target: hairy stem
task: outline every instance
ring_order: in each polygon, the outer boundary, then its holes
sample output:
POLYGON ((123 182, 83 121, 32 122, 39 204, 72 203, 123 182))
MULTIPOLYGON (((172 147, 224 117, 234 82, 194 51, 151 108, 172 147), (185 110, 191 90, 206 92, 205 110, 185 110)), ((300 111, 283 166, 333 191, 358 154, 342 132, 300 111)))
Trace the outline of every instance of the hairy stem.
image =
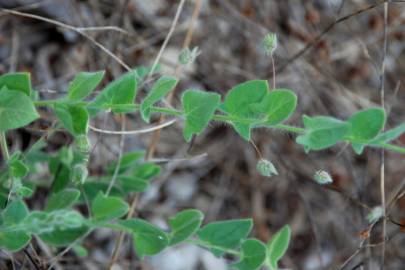
MULTIPOLYGON (((298 127, 291 125, 282 124, 270 125, 266 125, 265 120, 261 121, 261 122, 256 119, 244 118, 236 117, 231 115, 221 114, 215 114, 211 117, 213 121, 223 122, 228 124, 234 122, 245 124, 252 124, 265 127, 284 131, 297 134, 304 134, 306 129, 298 127)), ((172 116, 179 117, 184 117, 185 113, 181 110, 170 108, 156 106, 152 106, 150 110, 154 113, 159 113, 172 116)), ((395 152, 405 154, 405 147, 391 144, 384 142, 375 142, 367 144, 367 142, 363 143, 367 145, 373 147, 386 149, 395 152)), ((141 105, 139 104, 126 104, 122 105, 111 105, 108 109, 117 109, 124 110, 127 112, 134 112, 140 109, 141 105)), ((43 101, 36 101, 35 104, 37 106, 51 106, 59 101, 56 100, 45 100, 43 101)), ((344 141, 350 142, 348 139, 344 139, 344 141)))
POLYGON ((6 139, 6 135, 5 132, 0 132, 0 144, 1 150, 3 157, 3 158, 6 163, 9 159, 10 158, 8 148, 6 139))

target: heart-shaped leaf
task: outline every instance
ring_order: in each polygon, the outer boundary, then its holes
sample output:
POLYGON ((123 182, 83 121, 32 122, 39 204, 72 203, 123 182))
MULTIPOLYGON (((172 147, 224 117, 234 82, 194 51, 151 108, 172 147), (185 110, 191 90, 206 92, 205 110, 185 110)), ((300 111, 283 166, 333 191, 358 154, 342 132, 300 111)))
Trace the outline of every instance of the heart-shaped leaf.
POLYGON ((190 210, 185 210, 178 213, 173 217, 169 219, 170 229, 171 227, 170 240, 170 245, 175 245, 185 240, 194 234, 198 230, 201 225, 204 215, 202 212, 194 209, 188 209, 190 210))
POLYGON ((119 222, 119 224, 127 228, 132 232, 134 243, 135 249, 137 253, 141 258, 146 255, 154 255, 162 251, 169 244, 169 240, 165 232, 153 225, 141 219, 134 219, 124 220, 119 222))
POLYGON ((268 93, 269 89, 267 81, 263 80, 251 80, 233 87, 228 93, 225 98, 223 105, 223 110, 236 120, 231 121, 235 129, 244 139, 249 140, 250 138, 250 131, 251 125, 261 120, 257 118, 259 118, 262 113, 252 110, 252 105, 259 104, 268 93), (246 119, 251 119, 251 121, 246 121, 246 119))
POLYGON ((286 252, 288 248, 291 236, 291 231, 290 226, 286 225, 276 233, 267 244, 268 254, 268 259, 273 269, 277 269, 277 265, 279 260, 283 257, 286 252))
POLYGON ((305 133, 301 135, 296 138, 297 143, 302 144, 308 150, 318 150, 330 147, 338 142, 343 139, 349 129, 349 124, 343 121, 339 120, 335 118, 323 116, 309 117, 304 114, 303 118, 305 129, 305 133))
POLYGON ((241 219, 239 220, 220 221, 211 223, 205 226, 197 232, 198 237, 209 246, 214 255, 220 256, 224 253, 222 249, 231 249, 239 246, 243 239, 247 237, 250 232, 252 228, 253 223, 251 219, 241 219))
POLYGON ((184 137, 186 141, 190 141, 193 134, 200 134, 207 126, 214 113, 218 107, 220 103, 220 95, 215 93, 210 93, 198 90, 188 90, 183 93, 182 100, 183 108, 185 115, 186 119, 185 126, 183 132, 184 137))
POLYGON ((269 92, 263 99, 259 104, 252 104, 252 110, 261 114, 261 118, 263 119, 264 125, 275 125, 284 121, 289 118, 294 111, 297 103, 297 98, 295 94, 291 90, 285 89, 277 89, 269 92))
POLYGON ((247 239, 242 243, 241 248, 241 257, 240 261, 232 265, 235 268, 241 270, 254 270, 258 269, 262 266, 266 259, 266 252, 267 250, 265 245, 260 241, 256 239, 247 239))
POLYGON ((24 72, 20 72, 16 73, 8 73, 0 76, 0 90, 4 87, 11 90, 19 91, 29 97, 31 94, 31 90, 32 90, 31 86, 30 73, 24 72))
POLYGON ((3 86, 0 91, 0 131, 4 132, 8 130, 19 128, 27 125, 36 120, 39 116, 31 99, 27 96, 25 92, 19 91, 9 90, 7 87, 3 86))
POLYGON ((87 97, 95 88, 101 81, 103 77, 105 72, 103 71, 100 71, 96 72, 81 72, 75 76, 74 80, 72 82, 69 86, 68 91, 68 99, 72 101, 79 101, 87 97))
POLYGON ((89 115, 85 107, 83 106, 70 104, 60 103, 56 103, 54 106, 55 113, 64 127, 73 135, 77 136, 78 135, 82 135, 87 134, 88 131, 89 115))
POLYGON ((108 197, 99 192, 95 199, 93 201, 91 208, 94 221, 106 221, 114 219, 121 217, 127 213, 129 209, 128 205, 122 198, 116 197, 108 197))
MULTIPOLYGON (((135 71, 130 71, 112 82, 105 87, 88 106, 89 113, 93 116, 103 109, 108 109, 116 105, 128 105, 133 104, 137 93, 137 81, 136 76, 137 76, 135 71)), ((113 109, 114 112, 119 113, 124 111, 117 109, 113 109)))
POLYGON ((143 101, 141 105, 141 115, 144 120, 144 121, 149 122, 149 120, 151 112, 151 107, 157 102, 165 96, 172 90, 173 90, 176 85, 178 82, 177 78, 170 76, 163 76, 153 85, 151 90, 144 100, 143 101))
POLYGON ((349 134, 348 132, 348 137, 351 141, 356 142, 361 142, 368 141, 376 137, 382 129, 385 123, 385 113, 383 109, 379 108, 373 108, 369 109, 363 110, 353 114, 347 121, 351 124, 349 134))

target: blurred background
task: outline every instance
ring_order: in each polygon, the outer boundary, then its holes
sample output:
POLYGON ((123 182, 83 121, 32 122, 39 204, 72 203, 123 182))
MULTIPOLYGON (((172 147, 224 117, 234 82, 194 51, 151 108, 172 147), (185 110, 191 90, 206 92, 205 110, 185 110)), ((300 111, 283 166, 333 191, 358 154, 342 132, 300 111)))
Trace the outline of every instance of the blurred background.
MULTIPOLYGON (((285 224, 291 224, 292 242, 281 267, 294 269, 379 269, 381 230, 380 222, 369 233, 367 217, 370 209, 380 204, 380 150, 366 149, 362 155, 356 155, 348 145, 340 144, 327 150, 306 154, 290 134, 257 129, 253 133, 253 139, 264 157, 272 161, 279 173, 278 177, 264 178, 255 170, 258 157, 254 148, 236 134, 230 126, 213 124, 190 145, 185 143, 182 136, 182 121, 163 129, 153 157, 162 167, 162 174, 154 180, 150 189, 140 197, 137 214, 164 228, 166 219, 181 209, 193 207, 205 212, 207 222, 226 219, 254 217, 254 236, 266 241, 285 224), (314 172, 321 169, 329 172, 335 181, 331 186, 319 186, 313 179, 314 172), (362 241, 378 245, 358 251, 362 241), (345 267, 345 261, 359 251, 345 267)), ((201 52, 196 61, 178 72, 180 79, 171 105, 178 108, 181 92, 191 87, 225 94, 232 86, 250 79, 268 79, 272 84, 272 64, 261 43, 267 32, 277 33, 279 43, 274 55, 277 87, 292 89, 298 96, 297 111, 290 120, 289 124, 302 125, 301 115, 328 115, 345 119, 359 109, 380 105, 380 70, 383 57, 384 11, 382 1, 350 0, 201 0, 185 1, 172 36, 161 57, 161 74, 173 75, 193 14, 199 11, 192 29, 191 47, 198 46, 201 52), (318 37, 326 29, 326 35, 318 37)), ((65 24, 59 25, 35 18, 0 10, 0 74, 15 71, 30 71, 34 86, 42 100, 63 96, 74 75, 80 71, 106 70, 105 84, 124 73, 126 69, 91 41, 96 40, 132 68, 152 65, 168 33, 181 0, 0 0, 0 7, 51 19, 65 24)), ((387 31, 388 41, 386 60, 385 106, 388 113, 387 129, 405 122, 405 3, 398 1, 389 4, 387 31)), ((405 160, 403 155, 386 152, 385 173, 387 202, 390 202, 385 263, 387 270, 405 270, 404 228, 405 220, 405 196, 391 200, 405 188, 405 160)), ((126 238, 117 269, 186 270, 202 269, 215 270, 227 269, 226 262, 195 246, 183 245, 169 249, 160 255, 145 259, 141 266, 126 238)), ((80 258, 70 251, 59 264, 65 269, 104 269, 108 264, 116 234, 108 230, 98 230, 90 235, 83 244, 89 251, 88 257, 80 258)), ((116 159, 119 151, 119 136, 91 133, 91 142, 97 146, 91 156, 90 173, 95 177, 103 173, 106 166, 116 159)), ((55 120, 51 113, 41 110, 41 119, 28 128, 10 132, 11 151, 28 149, 55 120)), ((125 136, 125 152, 147 149, 153 134, 125 136)), ((53 153, 72 140, 67 133, 59 132, 48 138, 46 152, 53 153)), ((109 114, 93 120, 92 125, 110 130, 120 130, 120 119, 109 114)), ((46 197, 46 189, 38 190, 29 203, 31 209, 40 208, 46 197)), ((129 115, 126 129, 131 130, 146 127, 138 115, 129 115)), ((403 135, 394 143, 404 145, 405 139, 403 135)), ((140 91, 140 97, 145 96, 147 87, 140 91)), ((44 166, 43 178, 49 174, 44 166)), ((1 260, 8 260, 2 253, 1 260)))

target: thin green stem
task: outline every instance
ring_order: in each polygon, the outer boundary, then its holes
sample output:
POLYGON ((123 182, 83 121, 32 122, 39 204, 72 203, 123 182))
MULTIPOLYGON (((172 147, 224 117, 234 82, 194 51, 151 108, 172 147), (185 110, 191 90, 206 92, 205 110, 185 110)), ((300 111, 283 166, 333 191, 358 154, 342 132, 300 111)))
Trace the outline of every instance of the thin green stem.
POLYGON ((270 127, 274 127, 274 128, 286 131, 293 133, 301 134, 305 133, 305 129, 303 128, 293 126, 282 124, 278 124, 270 127))
POLYGON ((185 242, 192 244, 197 245, 210 249, 214 249, 222 251, 226 253, 231 254, 237 256, 241 256, 241 252, 238 251, 233 249, 228 249, 220 246, 212 245, 203 241, 195 239, 189 239, 185 242))
MULTIPOLYGON (((303 128, 284 124, 270 125, 266 125, 265 121, 259 122, 258 123, 257 119, 243 118, 222 114, 214 114, 211 119, 214 121, 229 123, 237 123, 268 127, 269 128, 285 131, 292 133, 299 134, 305 134, 305 129, 303 128)), ((184 117, 185 113, 181 110, 156 106, 152 106, 151 109, 152 113, 159 113, 173 116, 178 117, 184 117)), ((380 148, 384 148, 393 152, 405 154, 405 147, 399 146, 384 142, 366 144, 368 143, 366 142, 363 143, 369 146, 380 148)), ((122 110, 126 112, 135 112, 141 108, 141 104, 124 104, 122 105, 110 105, 109 108, 113 110, 122 110)), ((51 106, 56 103, 61 101, 55 100, 45 100, 41 101, 36 101, 35 104, 37 106, 51 106)), ((84 106, 87 102, 81 102, 84 106)), ((350 143, 350 140, 344 140, 347 141, 350 143)))
POLYGON ((395 152, 405 154, 405 147, 403 147, 387 143, 383 142, 381 142, 377 144, 371 144, 370 146, 381 148, 384 148, 393 152, 395 152))
MULTIPOLYGON (((10 157, 7 144, 5 132, 0 132, 0 146, 3 157, 5 163, 6 165, 10 158, 10 157)), ((10 183, 10 188, 8 194, 6 202, 6 206, 7 206, 9 201, 10 201, 11 193, 13 188, 13 184, 14 182, 12 177, 10 183)))
POLYGON ((52 106, 53 105, 59 101, 57 100, 42 100, 38 101, 34 101, 34 105, 38 107, 52 106))
POLYGON ((1 150, 3 157, 3 158, 6 163, 9 159, 10 158, 8 148, 6 139, 6 135, 5 132, 0 132, 0 144, 1 150))

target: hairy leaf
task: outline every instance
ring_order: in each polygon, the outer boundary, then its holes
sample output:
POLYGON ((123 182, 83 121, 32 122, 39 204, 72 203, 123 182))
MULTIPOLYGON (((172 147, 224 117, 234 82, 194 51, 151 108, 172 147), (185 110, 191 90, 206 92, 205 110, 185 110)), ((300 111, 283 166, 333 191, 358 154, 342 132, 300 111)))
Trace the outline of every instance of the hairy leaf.
POLYGON ((79 190, 75 189, 65 189, 57 193, 52 194, 52 195, 49 199, 45 208, 45 211, 49 211, 48 212, 61 209, 67 208, 73 205, 78 199, 80 195, 80 194, 79 190))
POLYGON ((224 253, 220 248, 230 249, 234 248, 240 245, 241 241, 249 234, 252 228, 253 223, 251 219, 241 219, 239 220, 220 221, 211 223, 205 226, 197 232, 198 237, 204 242, 211 246, 211 250, 216 256, 220 256, 224 253))
POLYGON ((122 198, 116 197, 108 197, 99 192, 95 199, 93 201, 91 208, 94 221, 106 221, 114 219, 121 217, 127 213, 129 209, 128 205, 122 198))
POLYGON ((235 129, 241 136, 247 140, 251 139, 250 138, 250 129, 252 124, 259 121, 260 113, 256 111, 252 110, 252 108, 260 103, 269 91, 268 83, 264 80, 251 80, 233 87, 228 93, 225 98, 223 106, 224 111, 235 118, 232 122, 235 129), (252 119, 252 122, 241 121, 243 119, 252 119), (241 120, 238 120, 239 117, 241 120))
POLYGON ((0 91, 0 131, 5 131, 22 127, 27 125, 38 118, 39 116, 35 108, 33 103, 29 97, 24 93, 20 91, 15 91, 9 90, 4 86, 0 91))
POLYGON ((240 261, 232 265, 235 268, 241 270, 255 270, 260 268, 266 259, 266 252, 267 250, 265 245, 260 241, 256 239, 247 239, 242 243, 241 247, 241 251, 242 255, 240 261))
POLYGON ((169 219, 169 222, 171 230, 170 237, 170 245, 175 245, 185 240, 194 234, 198 230, 201 225, 204 215, 202 212, 194 209, 190 209, 188 210, 184 210, 178 213, 173 217, 169 219))
POLYGON ((277 265, 279 260, 283 257, 287 250, 289 245, 291 235, 291 231, 289 225, 285 225, 282 229, 277 232, 268 243, 267 245, 268 253, 268 258, 270 262, 270 263, 274 269, 277 269, 277 265))
POLYGON ((81 135, 87 134, 88 131, 89 115, 85 107, 78 105, 67 104, 61 103, 54 104, 54 109, 57 116, 64 127, 72 134, 76 136, 81 135))
MULTIPOLYGON (((88 109, 91 115, 95 115, 101 110, 110 108, 114 105, 124 105, 133 104, 136 96, 137 90, 137 83, 136 74, 134 71, 130 71, 112 82, 105 87, 88 106, 88 109)), ((125 112, 125 111, 117 109, 113 109, 115 113, 125 112)))
POLYGON ((0 88, 1 90, 4 86, 8 89, 18 91, 24 93, 28 98, 31 94, 31 90, 32 90, 31 86, 30 73, 26 72, 19 72, 17 73, 11 73, 5 74, 0 76, 0 88))
POLYGON ((186 119, 185 126, 183 132, 184 137, 186 141, 190 141, 193 134, 200 134, 207 126, 215 111, 218 107, 220 103, 220 95, 215 93, 210 93, 198 90, 188 90, 183 93, 182 100, 183 108, 185 115, 186 119))
POLYGON ((141 105, 141 115, 144 120, 144 121, 149 122, 149 120, 151 113, 151 107, 162 98, 168 94, 176 85, 178 82, 177 78, 170 76, 163 76, 154 84, 151 90, 144 100, 143 101, 141 105))
POLYGON ((280 123, 289 118, 294 111, 297 103, 297 98, 295 94, 291 90, 283 89, 277 89, 269 92, 263 99, 259 104, 252 104, 251 109, 256 112, 260 113, 260 117, 263 119, 264 125, 275 125, 280 123))
POLYGON ((165 232, 153 225, 142 219, 135 218, 127 220, 119 221, 119 224, 127 228, 132 232, 134 243, 135 249, 139 256, 142 257, 146 255, 154 255, 162 251, 169 244, 169 240, 165 232))
POLYGON ((385 113, 383 109, 379 108, 373 108, 369 109, 363 110, 353 114, 347 121, 351 124, 349 133, 348 137, 355 142, 361 142, 368 141, 376 137, 379 133, 383 127, 385 123, 385 113))
POLYGON ((343 139, 349 128, 349 126, 346 122, 339 120, 335 118, 323 116, 309 117, 304 114, 303 118, 305 129, 305 134, 301 135, 296 138, 297 143, 304 145, 307 150, 318 150, 330 147, 338 142, 343 139))
POLYGON ((69 86, 68 91, 68 96, 69 100, 74 101, 79 101, 87 97, 96 87, 101 81, 103 78, 105 71, 100 71, 96 72, 81 72, 75 76, 74 80, 73 81, 69 86))

